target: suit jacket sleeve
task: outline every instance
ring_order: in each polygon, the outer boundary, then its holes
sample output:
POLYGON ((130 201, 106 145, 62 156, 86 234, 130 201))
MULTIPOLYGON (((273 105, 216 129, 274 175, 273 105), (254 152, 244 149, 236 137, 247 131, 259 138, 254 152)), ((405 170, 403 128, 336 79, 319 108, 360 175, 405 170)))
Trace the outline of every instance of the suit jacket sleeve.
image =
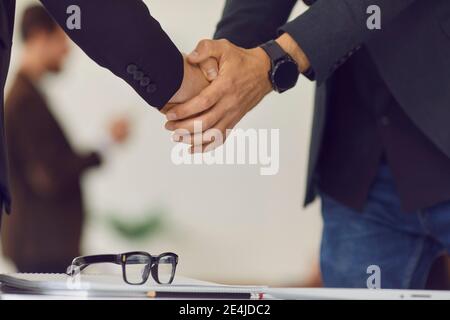
POLYGON ((276 37, 278 28, 285 24, 297 0, 227 0, 225 6, 222 18, 218 25, 214 38, 219 39, 224 38, 239 46, 246 48, 251 48, 262 44, 276 37))
POLYGON ((382 28, 417 0, 316 0, 306 12, 284 26, 279 30, 289 33, 301 47, 310 61, 316 78, 319 83, 323 82, 361 46, 370 36, 375 31, 367 29, 367 8, 371 5, 378 5, 381 10, 382 28))
POLYGON ((177 91, 181 85, 183 77, 183 60, 182 55, 155 19, 151 16, 147 7, 141 0, 41 0, 42 4, 62 27, 70 37, 86 54, 100 65, 108 69, 116 75, 124 80, 149 104, 158 108, 163 107, 177 91), (80 9, 81 16, 81 29, 69 30, 67 22, 72 13, 68 8, 75 5, 80 9))

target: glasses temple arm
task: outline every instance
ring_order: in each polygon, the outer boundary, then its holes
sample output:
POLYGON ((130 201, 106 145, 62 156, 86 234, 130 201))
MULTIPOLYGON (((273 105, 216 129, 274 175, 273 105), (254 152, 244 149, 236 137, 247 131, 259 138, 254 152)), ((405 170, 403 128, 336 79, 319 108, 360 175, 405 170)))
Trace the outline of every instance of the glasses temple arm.
POLYGON ((67 269, 66 274, 73 276, 79 273, 89 266, 93 264, 104 263, 108 263, 121 264, 121 255, 93 255, 91 256, 84 256, 78 257, 73 260, 71 265, 67 269))

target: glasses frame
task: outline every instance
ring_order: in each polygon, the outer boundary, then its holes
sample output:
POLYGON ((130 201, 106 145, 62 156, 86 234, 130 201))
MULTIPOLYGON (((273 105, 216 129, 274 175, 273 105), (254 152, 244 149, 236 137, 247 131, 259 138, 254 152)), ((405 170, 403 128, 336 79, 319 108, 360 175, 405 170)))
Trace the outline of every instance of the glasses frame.
POLYGON ((123 279, 127 284, 134 285, 141 285, 146 283, 151 273, 153 279, 159 284, 164 285, 172 284, 174 279, 178 262, 178 255, 174 253, 170 252, 163 253, 159 255, 154 256, 146 252, 134 251, 136 252, 130 252, 118 254, 110 254, 98 255, 82 256, 75 258, 65 273, 70 276, 75 276, 89 266, 93 264, 106 263, 111 263, 121 265, 122 269, 122 275, 123 279), (146 265, 144 271, 142 282, 138 283, 128 281, 126 274, 127 261, 130 265, 130 258, 137 255, 145 256, 148 259, 149 263, 141 263, 146 265), (173 258, 172 267, 172 271, 170 279, 167 283, 160 283, 159 276, 158 267, 162 258, 173 258))

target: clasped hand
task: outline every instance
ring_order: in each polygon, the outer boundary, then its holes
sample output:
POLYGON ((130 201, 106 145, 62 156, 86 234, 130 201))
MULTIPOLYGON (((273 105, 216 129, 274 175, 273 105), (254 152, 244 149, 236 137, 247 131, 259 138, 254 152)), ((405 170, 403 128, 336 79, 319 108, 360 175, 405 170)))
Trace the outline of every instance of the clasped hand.
POLYGON ((245 49, 235 46, 226 40, 202 40, 192 53, 185 58, 185 74, 182 86, 167 106, 161 110, 167 117, 166 129, 174 132, 173 141, 191 144, 191 152, 207 152, 221 145, 226 139, 231 129, 272 90, 268 75, 270 68, 270 61, 268 56, 261 48, 245 49), (221 135, 220 139, 216 138, 221 135))

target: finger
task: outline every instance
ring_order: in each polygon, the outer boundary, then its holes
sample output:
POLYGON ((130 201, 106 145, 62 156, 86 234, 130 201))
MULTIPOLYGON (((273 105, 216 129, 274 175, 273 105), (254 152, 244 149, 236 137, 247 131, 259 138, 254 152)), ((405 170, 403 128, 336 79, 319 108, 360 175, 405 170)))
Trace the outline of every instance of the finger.
POLYGON ((159 110, 162 114, 166 115, 171 109, 177 105, 178 104, 173 103, 170 103, 166 104, 163 108, 159 110))
POLYGON ((191 145, 191 146, 188 151, 190 154, 194 154, 205 153, 215 150, 218 147, 224 143, 216 145, 218 146, 213 147, 211 147, 217 143, 214 142, 208 142, 204 144, 195 145, 191 145))
POLYGON ((218 148, 224 144, 224 141, 220 142, 221 143, 214 141, 211 142, 199 145, 192 145, 189 149, 189 153, 193 154, 202 153, 207 153, 213 151, 218 148))
POLYGON ((186 134, 185 130, 176 130, 173 136, 173 141, 176 142, 187 144, 195 146, 201 145, 208 144, 216 140, 223 140, 223 133, 216 127, 220 127, 219 123, 225 121, 223 120, 215 124, 212 128, 207 130, 203 132, 199 132, 192 134, 186 134))
POLYGON ((191 154, 195 154, 204 153, 204 151, 206 147, 209 144, 204 144, 206 145, 202 145, 192 146, 190 147, 188 152, 191 154))
POLYGON ((209 40, 201 40, 198 44, 195 50, 189 54, 187 58, 189 62, 194 64, 198 64, 210 58, 215 58, 220 61, 221 55, 222 57, 225 41, 209 40))
POLYGON ((218 77, 219 69, 218 63, 216 59, 214 58, 209 58, 203 62, 199 63, 199 66, 208 81, 212 82, 213 81, 218 77))
POLYGON ((173 137, 173 141, 179 143, 181 143, 194 146, 201 145, 212 142, 213 138, 215 137, 209 137, 205 136, 203 132, 199 133, 184 135, 180 135, 174 134, 173 137))
POLYGON ((187 131, 192 134, 199 133, 203 132, 213 127, 219 120, 223 118, 225 114, 225 110, 224 103, 220 102, 219 104, 197 116, 189 118, 184 120, 178 121, 170 121, 166 123, 166 129, 172 131, 182 129, 187 131))
MULTIPOLYGON (((200 141, 199 137, 197 141, 191 140, 191 145, 190 152, 195 153, 206 153, 214 150, 225 143, 226 140, 231 131, 230 129, 236 125, 238 121, 236 121, 232 115, 228 115, 223 119, 216 124, 213 128, 203 133, 202 145, 198 142, 200 141)), ((188 142, 189 138, 185 141, 188 142)))
POLYGON ((218 80, 213 83, 202 91, 199 95, 184 103, 173 106, 170 110, 166 115, 167 119, 170 122, 183 120, 200 114, 205 111, 209 109, 216 104, 223 95, 224 91, 224 87, 221 82, 223 82, 218 80))
POLYGON ((225 143, 229 136, 232 132, 232 129, 239 123, 240 119, 240 118, 233 115, 231 115, 221 123, 216 128, 222 132, 222 139, 216 139, 213 141, 209 143, 204 144, 203 147, 203 153, 207 153, 212 151, 225 144, 225 143))

